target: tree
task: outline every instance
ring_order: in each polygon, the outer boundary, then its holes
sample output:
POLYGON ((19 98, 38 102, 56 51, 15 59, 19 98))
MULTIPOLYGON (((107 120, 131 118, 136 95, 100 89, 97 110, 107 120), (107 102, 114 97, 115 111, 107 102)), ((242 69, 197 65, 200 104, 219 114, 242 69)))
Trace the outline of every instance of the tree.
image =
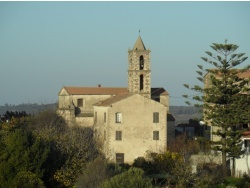
MULTIPOLYGON (((212 134, 218 136, 218 141, 212 142, 215 144, 214 149, 222 152, 222 166, 223 176, 226 177, 227 173, 226 158, 227 154, 234 159, 240 156, 240 138, 243 131, 239 129, 242 124, 249 122, 249 107, 250 101, 248 93, 249 89, 247 86, 248 80, 240 75, 250 69, 249 67, 238 69, 235 68, 242 64, 247 58, 244 53, 235 53, 235 52, 239 46, 232 44, 228 44, 226 40, 224 44, 213 43, 211 47, 215 52, 213 53, 206 50, 207 57, 202 57, 203 60, 214 67, 212 68, 204 69, 202 65, 198 65, 200 70, 196 71, 199 76, 198 78, 206 87, 196 85, 192 87, 187 84, 184 84, 185 87, 199 93, 190 99, 192 99, 198 102, 195 106, 203 107, 204 121, 207 125, 211 125, 216 131, 212 132, 212 134)), ((182 95, 189 99, 188 95, 182 95)), ((187 104, 191 104, 188 100, 187 104)))
POLYGON ((76 187, 79 188, 97 188, 106 180, 107 180, 112 177, 123 172, 122 168, 117 164, 112 163, 108 163, 108 160, 101 157, 99 157, 94 160, 90 162, 84 167, 83 172, 78 178, 76 182, 76 187))
POLYGON ((192 156, 191 155, 198 153, 199 149, 199 145, 197 141, 196 140, 188 139, 188 135, 187 137, 186 133, 180 134, 182 135, 177 136, 174 142, 170 144, 169 149, 171 152, 175 152, 177 153, 183 158, 184 162, 190 160, 188 159, 192 156))
POLYGON ((58 115, 54 110, 47 110, 42 112, 36 116, 31 121, 29 128, 35 135, 44 139, 47 143, 51 145, 53 143, 52 147, 59 151, 58 163, 54 169, 55 171, 48 173, 52 175, 54 180, 61 183, 65 187, 72 187, 75 183, 78 176, 83 173, 83 169, 87 162, 91 161, 96 158, 99 154, 97 149, 96 144, 93 138, 93 130, 87 127, 83 127, 76 124, 73 124, 70 126, 65 122, 63 118, 58 115))
POLYGON ((129 188, 133 187, 140 188, 152 188, 151 179, 144 176, 144 171, 141 169, 132 167, 127 171, 121 174, 117 175, 106 181, 99 187, 102 188, 129 188))
POLYGON ((37 177, 36 174, 32 173, 33 172, 20 171, 15 177, 13 180, 13 187, 16 188, 45 188, 45 187, 42 180, 37 177))
POLYGON ((20 175, 24 175, 28 178, 31 177, 30 181, 34 176, 38 179, 44 179, 45 164, 47 163, 48 156, 50 152, 50 147, 44 144, 44 142, 40 139, 35 137, 31 133, 18 129, 17 129, 12 132, 10 132, 3 138, 1 144, 0 142, 1 147, 0 156, 0 187, 13 187, 13 179, 19 181, 22 176, 20 175), (21 172, 28 172, 23 174, 18 174, 21 172), (28 174, 33 173, 32 177, 28 174))

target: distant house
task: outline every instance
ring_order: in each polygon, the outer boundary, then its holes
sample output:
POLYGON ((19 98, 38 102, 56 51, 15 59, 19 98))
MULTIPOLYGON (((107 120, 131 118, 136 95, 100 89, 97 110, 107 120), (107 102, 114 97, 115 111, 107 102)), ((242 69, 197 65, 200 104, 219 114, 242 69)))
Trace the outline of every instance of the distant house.
POLYGON ((176 137, 181 134, 185 133, 189 138, 202 137, 206 136, 206 132, 208 129, 208 127, 206 125, 200 124, 200 122, 196 120, 191 119, 190 118, 189 123, 182 123, 178 124, 175 128, 175 135, 176 137))
POLYGON ((126 162, 131 163, 138 157, 145 157, 149 152, 158 153, 165 150, 169 141, 174 139, 174 119, 169 112, 169 94, 163 87, 151 88, 150 52, 145 46, 140 36, 139 36, 132 50, 128 50, 128 88, 104 87, 100 85, 96 87, 63 87, 59 93, 58 113, 62 115, 69 123, 77 123, 83 126, 88 126, 93 128, 95 138, 99 143, 106 157, 111 160, 120 163, 126 162))

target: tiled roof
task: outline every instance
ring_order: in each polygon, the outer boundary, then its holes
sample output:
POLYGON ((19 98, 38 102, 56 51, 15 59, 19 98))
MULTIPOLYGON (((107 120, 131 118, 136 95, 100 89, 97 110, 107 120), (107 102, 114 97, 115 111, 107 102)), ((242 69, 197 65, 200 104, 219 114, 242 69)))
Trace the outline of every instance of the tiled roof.
POLYGON ((239 73, 239 77, 244 78, 250 78, 250 70, 248 70, 242 73, 239 73))
MULTIPOLYGON (((240 78, 250 78, 250 69, 247 70, 243 72, 239 72, 238 75, 240 78)), ((231 70, 236 70, 240 71, 242 69, 233 69, 231 70)), ((220 75, 222 73, 218 72, 217 75, 220 75)), ((214 71, 217 69, 209 69, 214 71)))
POLYGON ((64 87, 67 92, 72 95, 114 95, 112 94, 116 95, 121 93, 125 93, 127 92, 127 88, 116 88, 100 87, 64 87))
POLYGON ((139 36, 133 48, 133 50, 146 50, 145 46, 140 36, 139 36))
POLYGON ((168 95, 168 92, 163 88, 151 88, 151 95, 157 95, 164 94, 168 95))
MULTIPOLYGON (((122 88, 116 87, 113 88, 109 87, 64 87, 65 90, 71 95, 115 95, 123 93, 127 93, 128 92, 127 88, 122 88)), ((163 88, 151 88, 151 94, 156 95, 164 94, 168 94, 168 92, 163 88)))
POLYGON ((136 95, 133 93, 122 93, 107 99, 99 102, 93 105, 96 106, 109 106, 114 103, 120 101, 133 95, 136 95))

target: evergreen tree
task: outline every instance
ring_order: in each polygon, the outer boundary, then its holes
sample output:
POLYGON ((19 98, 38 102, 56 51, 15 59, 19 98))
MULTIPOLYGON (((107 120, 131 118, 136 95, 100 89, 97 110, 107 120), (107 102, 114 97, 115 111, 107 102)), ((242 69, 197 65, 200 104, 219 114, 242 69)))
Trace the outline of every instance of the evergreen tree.
POLYGON ((13 187, 13 181, 17 175, 21 172, 33 173, 38 179, 43 179, 44 175, 44 170, 45 170, 44 166, 47 162, 47 158, 49 154, 50 150, 49 146, 44 145, 43 141, 40 139, 35 137, 30 133, 20 129, 17 129, 12 132, 9 132, 1 141, 0 146, 1 144, 0 159, 0 187, 13 187))
MULTIPOLYGON (((237 66, 241 65, 247 58, 244 53, 235 53, 235 52, 239 46, 232 44, 228 44, 226 40, 224 44, 220 44, 212 43, 211 48, 216 52, 212 53, 206 50, 207 57, 202 57, 203 60, 214 67, 205 70, 202 65, 198 65, 200 70, 196 71, 199 75, 198 79, 205 85, 205 87, 196 85, 192 87, 187 84, 184 84, 185 87, 199 93, 191 99, 199 102, 194 105, 203 107, 204 119, 205 123, 212 126, 215 131, 211 133, 217 136, 218 141, 214 143, 214 149, 222 152, 222 166, 223 176, 226 178, 227 174, 226 157, 232 157, 234 160, 241 155, 240 145, 239 145, 241 136, 243 131, 239 126, 249 122, 249 113, 250 99, 247 94, 249 91, 248 84, 248 80, 240 75, 249 70, 249 67, 237 69, 237 66)), ((187 95, 182 95, 189 99, 190 99, 187 95)), ((187 104, 191 104, 189 101, 187 104)))

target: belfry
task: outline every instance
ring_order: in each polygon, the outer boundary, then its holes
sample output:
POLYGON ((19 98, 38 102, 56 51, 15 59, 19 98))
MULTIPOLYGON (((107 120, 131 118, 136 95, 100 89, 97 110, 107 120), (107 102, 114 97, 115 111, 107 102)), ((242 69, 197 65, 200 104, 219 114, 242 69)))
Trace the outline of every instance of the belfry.
POLYGON ((137 93, 142 95, 148 98, 151 98, 151 81, 150 60, 150 50, 147 50, 140 36, 139 36, 132 50, 128 49, 128 91, 132 93, 137 93))

